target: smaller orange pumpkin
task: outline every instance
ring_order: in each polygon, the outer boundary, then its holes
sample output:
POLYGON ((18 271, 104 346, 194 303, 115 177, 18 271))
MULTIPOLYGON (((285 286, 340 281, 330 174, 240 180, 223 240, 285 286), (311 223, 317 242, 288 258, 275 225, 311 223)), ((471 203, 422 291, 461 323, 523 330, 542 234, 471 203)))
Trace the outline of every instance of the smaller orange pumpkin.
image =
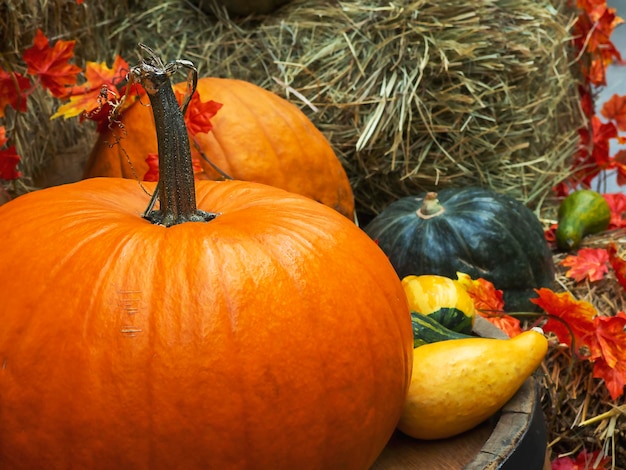
MULTIPOLYGON (((350 219, 354 220, 354 198, 347 174, 328 141, 299 108, 277 95, 246 81, 206 77, 198 80, 197 91, 202 101, 214 100, 224 105, 212 119, 213 129, 209 132, 195 136, 202 151, 219 169, 234 179, 266 184, 308 197, 333 208, 350 219)), ((145 159, 149 153, 157 153, 157 141, 154 132, 154 124, 147 98, 143 97, 121 113, 120 121, 124 128, 104 129, 99 136, 86 165, 84 178, 105 176, 141 179, 148 169, 145 159), (110 145, 116 141, 116 136, 125 136, 118 145, 110 145)), ((219 180, 223 177, 192 147, 192 157, 201 162, 204 172, 200 179, 219 180)), ((173 88, 182 93, 186 91, 187 83, 177 83, 173 88)))

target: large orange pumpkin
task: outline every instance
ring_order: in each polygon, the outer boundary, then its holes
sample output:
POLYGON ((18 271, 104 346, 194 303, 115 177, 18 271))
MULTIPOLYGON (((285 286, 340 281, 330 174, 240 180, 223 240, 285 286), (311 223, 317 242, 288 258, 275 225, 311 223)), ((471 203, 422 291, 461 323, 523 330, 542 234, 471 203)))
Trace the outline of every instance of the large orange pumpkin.
MULTIPOLYGON (((309 197, 333 208, 350 218, 354 219, 354 198, 346 172, 327 139, 296 106, 277 95, 246 81, 231 79, 205 77, 199 79, 197 91, 202 101, 214 100, 224 105, 212 120, 213 128, 211 132, 197 135, 200 146, 207 157, 220 169, 234 179, 257 182, 274 186, 309 197)), ((111 176, 135 179, 144 175, 149 168, 145 160, 148 154, 158 152, 151 111, 144 96, 143 103, 137 101, 121 114, 120 119, 128 136, 120 141, 119 145, 110 145, 117 137, 125 134, 117 128, 103 130, 96 142, 85 168, 84 177, 111 176)), ((221 179, 221 175, 192 148, 192 156, 199 160, 204 170, 203 179, 221 179)), ((187 83, 177 83, 174 88, 182 93, 186 91, 187 83)))
MULTIPOLYGON (((179 153, 172 170, 160 160, 160 209, 141 217, 149 196, 133 180, 114 178, 96 178, 30 193, 0 207, 0 238, 3 242, 0 269, 0 469, 286 469, 368 469, 389 439, 401 414, 412 368, 412 331, 406 298, 399 280, 385 255, 368 236, 336 211, 298 195, 264 185, 239 181, 199 181, 195 193, 189 151, 179 153), (173 224, 168 227, 149 222, 159 213, 173 224), (171 187, 172 177, 191 184, 171 187), (187 199, 187 205, 169 200, 187 199), (207 222, 181 222, 201 218, 207 222)), ((180 114, 177 127, 157 126, 168 136, 159 140, 169 163, 184 125, 180 114)), ((177 109, 171 88, 168 107, 177 109)), ((156 191, 154 183, 145 183, 147 191, 156 191)))

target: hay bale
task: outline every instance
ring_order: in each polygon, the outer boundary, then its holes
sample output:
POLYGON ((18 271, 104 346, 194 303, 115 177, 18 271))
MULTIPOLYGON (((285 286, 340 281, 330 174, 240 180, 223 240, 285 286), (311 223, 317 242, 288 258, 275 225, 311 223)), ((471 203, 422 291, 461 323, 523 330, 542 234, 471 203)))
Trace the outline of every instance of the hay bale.
POLYGON ((573 70, 569 46, 572 17, 564 5, 534 0, 485 0, 470 2, 453 1, 335 2, 307 0, 297 2, 254 25, 236 25, 222 17, 219 21, 233 26, 219 28, 207 42, 206 55, 210 72, 247 76, 300 102, 318 127, 329 137, 347 168, 360 210, 376 213, 393 200, 415 192, 453 186, 476 184, 504 192, 527 202, 539 202, 556 183, 567 177, 569 162, 578 144, 577 131, 584 121, 579 106, 577 70, 573 70), (261 70, 259 77, 249 70, 261 70))
MULTIPOLYGON (((294 0, 270 15, 244 18, 229 18, 227 11, 214 0, 196 1, 170 0, 157 5, 145 0, 120 4, 114 9, 87 6, 75 11, 83 26, 63 33, 65 39, 76 38, 82 46, 76 47, 84 60, 109 60, 117 53, 131 61, 136 57, 136 42, 151 44, 163 57, 192 59, 203 74, 247 79, 297 103, 329 139, 348 172, 355 194, 358 211, 367 217, 377 213, 392 200, 419 191, 476 184, 500 191, 537 206, 555 184, 569 176, 569 164, 578 144, 577 130, 585 121, 578 104, 578 67, 569 50, 570 33, 575 15, 564 0, 488 0, 464 1, 400 0, 383 4, 377 1, 294 0)), ((40 12, 32 21, 45 24, 45 12, 40 12)), ((11 0, 15 9, 22 8, 17 0, 11 0)), ((27 30, 34 35, 35 23, 27 30)))

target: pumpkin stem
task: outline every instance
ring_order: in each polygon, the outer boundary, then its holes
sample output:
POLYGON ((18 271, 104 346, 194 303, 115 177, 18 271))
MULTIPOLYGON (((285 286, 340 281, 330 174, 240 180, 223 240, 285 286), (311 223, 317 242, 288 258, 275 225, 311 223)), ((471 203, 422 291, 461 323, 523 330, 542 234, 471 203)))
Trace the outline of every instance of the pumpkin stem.
POLYGON ((184 111, 188 102, 195 90, 197 82, 197 71, 191 62, 180 60, 166 64, 147 46, 140 44, 141 48, 148 53, 149 57, 142 60, 140 64, 132 68, 129 74, 129 80, 140 83, 147 92, 151 105, 155 121, 158 144, 159 164, 159 180, 153 197, 143 216, 152 223, 168 227, 190 221, 208 221, 215 218, 217 214, 198 210, 196 204, 194 174, 189 140, 184 118, 184 111), (170 78, 179 68, 189 68, 193 74, 193 79, 189 97, 181 110, 175 97, 170 78), (157 198, 161 204, 159 210, 152 210, 157 198))
POLYGON ((445 212, 445 208, 439 203, 436 192, 428 192, 424 198, 421 206, 416 212, 417 216, 423 219, 429 219, 438 216, 444 212, 445 212))

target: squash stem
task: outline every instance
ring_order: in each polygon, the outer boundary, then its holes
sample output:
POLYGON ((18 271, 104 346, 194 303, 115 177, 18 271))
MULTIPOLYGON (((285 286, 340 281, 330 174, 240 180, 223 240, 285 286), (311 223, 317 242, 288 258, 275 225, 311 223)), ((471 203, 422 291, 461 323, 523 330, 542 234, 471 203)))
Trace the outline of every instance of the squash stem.
MULTIPOLYGON (((145 59, 129 73, 129 79, 141 84, 148 94, 154 117, 158 142, 159 166, 159 178, 155 194, 143 216, 152 223, 168 227, 186 222, 199 221, 208 221, 215 218, 217 214, 198 210, 196 204, 194 174, 189 139, 182 111, 177 102, 170 79, 171 75, 181 67, 190 67, 190 63, 186 61, 171 62, 166 65, 147 47, 141 45, 151 56, 145 59), (152 208, 157 197, 160 204, 158 211, 152 208)), ((191 93, 196 92, 194 86, 191 93)))
POLYGON ((416 212, 417 216, 423 219, 429 219, 438 216, 444 212, 445 212, 445 208, 439 203, 436 192, 428 192, 424 198, 421 206, 416 212))

